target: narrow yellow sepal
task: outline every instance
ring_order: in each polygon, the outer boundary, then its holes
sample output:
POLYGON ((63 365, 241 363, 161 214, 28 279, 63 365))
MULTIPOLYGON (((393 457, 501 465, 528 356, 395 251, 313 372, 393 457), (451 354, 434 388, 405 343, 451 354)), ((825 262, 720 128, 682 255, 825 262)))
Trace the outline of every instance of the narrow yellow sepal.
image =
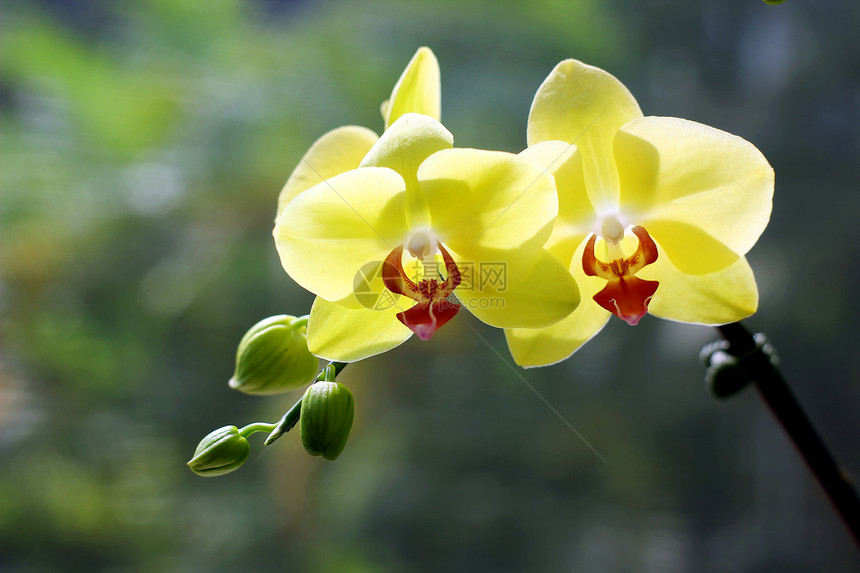
POLYGON ((588 196, 583 175, 581 155, 575 145, 561 141, 554 140, 537 143, 520 152, 519 156, 535 162, 543 167, 545 171, 554 177, 558 196, 558 214, 550 237, 544 247, 565 265, 569 265, 575 250, 581 241, 583 236, 591 232, 599 230, 595 222, 595 210, 588 196))
POLYGON ((612 209, 618 206, 619 183, 612 148, 612 142, 618 129, 627 122, 643 116, 635 99, 621 82, 604 70, 571 59, 563 61, 556 66, 537 91, 531 107, 528 123, 528 145, 551 140, 559 140, 576 145, 582 155, 583 174, 590 200, 598 209, 612 209))
POLYGON ((278 215, 288 203, 300 193, 334 176, 359 167, 361 161, 378 139, 377 134, 366 128, 358 126, 343 126, 330 131, 319 138, 309 149, 302 158, 288 179, 278 198, 278 215))
POLYGON ((391 125, 361 161, 361 167, 387 167, 397 172, 404 179, 406 188, 406 217, 410 227, 426 226, 429 222, 428 208, 424 196, 419 187, 417 175, 420 166, 429 156, 438 151, 453 148, 453 136, 442 124, 429 116, 413 113, 406 113, 391 125))
POLYGON ((420 113, 431 117, 437 121, 441 121, 441 85, 439 64, 433 52, 428 47, 421 47, 417 51, 402 74, 394 87, 389 100, 384 101, 381 109, 386 129, 405 113, 420 113))
POLYGON ((575 252, 569 270, 579 287, 581 302, 571 314, 557 323, 545 328, 519 328, 507 329, 505 333, 510 352, 518 365, 525 367, 545 366, 559 362, 567 358, 602 329, 611 315, 591 299, 607 282, 599 278, 585 275, 581 262, 586 241, 582 240, 575 252))

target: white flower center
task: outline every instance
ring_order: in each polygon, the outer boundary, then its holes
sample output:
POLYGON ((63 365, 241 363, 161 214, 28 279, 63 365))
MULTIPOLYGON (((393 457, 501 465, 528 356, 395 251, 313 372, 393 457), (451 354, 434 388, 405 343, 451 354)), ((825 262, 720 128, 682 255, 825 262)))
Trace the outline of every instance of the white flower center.
POLYGON ((437 252, 437 239, 433 233, 428 229, 424 229, 416 232, 406 241, 406 248, 413 257, 422 261, 431 261, 437 252))
POLYGON ((620 243, 625 234, 625 228, 615 215, 609 215, 604 218, 602 223, 601 234, 603 238, 607 243, 616 244, 620 243))

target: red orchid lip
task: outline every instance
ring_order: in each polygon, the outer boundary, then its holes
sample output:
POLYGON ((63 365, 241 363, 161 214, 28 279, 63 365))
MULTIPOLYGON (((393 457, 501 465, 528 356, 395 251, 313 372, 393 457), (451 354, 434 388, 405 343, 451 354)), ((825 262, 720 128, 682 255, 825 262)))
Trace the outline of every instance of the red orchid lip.
POLYGON ((461 274, 454 260, 438 240, 437 245, 443 257, 448 277, 441 284, 435 279, 425 279, 416 283, 407 276, 402 266, 403 245, 398 246, 388 256, 383 264, 382 275, 384 284, 391 292, 409 297, 417 302, 413 307, 396 315, 399 320, 423 340, 429 340, 438 329, 456 315, 460 308, 459 304, 446 299, 461 282, 461 274))
POLYGON ((631 230, 637 237, 639 241, 636 251, 628 257, 614 260, 608 263, 598 260, 595 254, 596 234, 590 237, 583 253, 582 266, 586 275, 599 277, 607 280, 607 285, 592 298, 602 307, 634 327, 648 311, 648 306, 658 287, 660 282, 641 279, 633 275, 658 259, 658 251, 656 245, 646 230, 640 226, 634 226, 631 230))

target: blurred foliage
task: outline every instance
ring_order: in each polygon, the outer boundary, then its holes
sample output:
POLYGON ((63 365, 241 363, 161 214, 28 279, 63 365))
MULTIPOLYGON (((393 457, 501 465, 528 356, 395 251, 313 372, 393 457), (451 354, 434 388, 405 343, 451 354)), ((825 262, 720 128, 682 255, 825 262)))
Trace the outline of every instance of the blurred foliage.
POLYGON ((248 327, 269 314, 306 312, 313 298, 282 273, 270 235, 278 190, 308 145, 327 129, 350 123, 382 129, 379 105, 418 45, 432 46, 442 64, 444 121, 460 145, 517 151, 523 147, 528 105, 540 82, 558 61, 571 56, 604 67, 628 84, 647 114, 686 117, 739 134, 759 146, 777 169, 774 221, 750 257, 760 281, 763 303, 751 326, 767 330, 781 354, 787 375, 841 462, 860 474, 860 380, 852 355, 858 343, 851 302, 859 288, 855 169, 860 155, 859 5, 837 0, 769 7, 760 2, 664 0, 405 1, 143 0, 137 2, 10 0, 2 7, 0 46, 0 570, 5 572, 78 571, 283 571, 341 572, 480 571, 837 572, 858 570, 857 554, 819 490, 753 393, 719 404, 706 395, 696 355, 711 331, 645 319, 635 330, 615 323, 570 360, 554 367, 520 372, 510 367, 502 336, 465 316, 428 344, 418 341, 350 368, 338 379, 355 393, 356 417, 349 445, 336 463, 308 457, 292 433, 264 451, 259 434, 245 468, 222 478, 202 480, 184 466, 201 437, 218 426, 277 419, 299 395, 262 399, 227 388, 237 342, 248 327))

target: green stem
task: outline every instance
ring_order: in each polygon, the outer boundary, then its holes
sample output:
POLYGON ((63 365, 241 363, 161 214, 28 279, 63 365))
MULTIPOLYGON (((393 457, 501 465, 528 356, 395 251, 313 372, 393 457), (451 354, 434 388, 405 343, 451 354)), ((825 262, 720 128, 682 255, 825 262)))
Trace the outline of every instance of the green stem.
POLYGON ((255 422, 244 427, 239 430, 239 435, 246 437, 258 432, 272 432, 276 428, 277 424, 273 423, 255 422))
POLYGON ((274 429, 267 438, 263 444, 267 446, 271 444, 283 435, 291 430, 298 422, 300 418, 302 399, 299 399, 282 417, 274 429))
POLYGON ((309 315, 305 315, 297 317, 296 318, 292 323, 293 327, 298 328, 302 326, 306 326, 309 320, 309 315))
MULTIPOLYGON (((270 434, 265 441, 264 445, 268 446, 277 440, 284 434, 290 431, 298 422, 300 418, 301 412, 302 399, 300 398, 282 417, 278 423, 274 424, 270 434)), ((347 363, 333 362, 325 367, 317 377, 317 381, 326 380, 329 376, 332 382, 337 375, 346 367, 347 363)))
POLYGON ((326 366, 317 378, 317 381, 335 382, 337 374, 337 369, 334 363, 333 363, 326 366))
POLYGON ((729 352, 736 356, 748 355, 743 364, 761 396, 796 446, 847 526, 856 543, 860 546, 860 499, 853 487, 846 471, 837 464, 787 385, 781 373, 767 354, 759 349, 756 353, 756 343, 751 333, 740 322, 717 327, 723 338, 729 342, 729 352))

